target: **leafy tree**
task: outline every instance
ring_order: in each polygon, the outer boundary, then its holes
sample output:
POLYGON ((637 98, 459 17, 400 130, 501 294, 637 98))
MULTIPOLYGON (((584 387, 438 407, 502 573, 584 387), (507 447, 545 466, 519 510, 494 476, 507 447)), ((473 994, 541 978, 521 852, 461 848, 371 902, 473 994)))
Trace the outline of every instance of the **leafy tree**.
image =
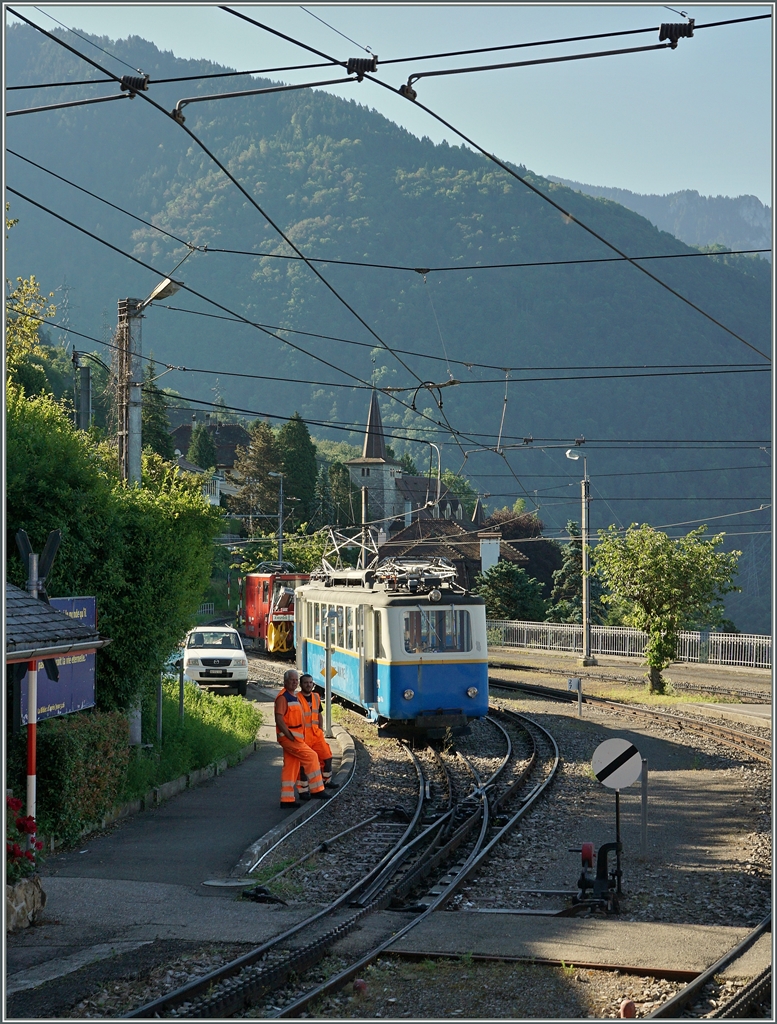
POLYGON ((488 618, 497 619, 532 621, 543 621, 545 614, 546 604, 542 596, 541 586, 536 579, 529 577, 525 570, 511 562, 501 561, 484 573, 478 574, 475 579, 474 592, 485 599, 488 618))
POLYGON ((7 578, 23 587, 27 572, 16 551, 14 536, 19 527, 27 531, 34 550, 40 551, 51 529, 62 529, 63 539, 48 583, 51 596, 95 594, 101 631, 113 641, 97 656, 96 697, 99 709, 127 709, 144 690, 152 689, 167 655, 191 625, 208 583, 213 552, 212 538, 220 531, 220 514, 202 499, 200 481, 147 452, 143 458, 142 488, 129 488, 119 479, 114 450, 77 428, 52 397, 44 395, 29 399, 17 385, 7 385, 6 454, 7 532, 7 578))
MULTIPOLYGON (((582 594, 583 584, 582 561, 582 536, 579 524, 571 520, 566 523, 571 540, 562 549, 562 566, 553 573, 553 583, 547 615, 547 621, 558 623, 582 623, 582 594)), ((592 623, 603 624, 606 620, 606 614, 601 602, 602 596, 602 581, 595 575, 589 572, 590 619, 592 623)))
POLYGON ((315 491, 317 479, 316 448, 310 437, 307 426, 296 411, 291 419, 280 428, 277 434, 277 446, 284 472, 284 495, 298 499, 298 510, 303 520, 309 520, 315 508, 315 491))
MULTIPOLYGON (((174 457, 174 447, 167 410, 167 403, 163 392, 155 383, 156 371, 155 365, 153 360, 146 365, 144 372, 142 415, 142 436, 143 446, 149 448, 166 461, 172 461, 174 457)), ((213 462, 202 468, 208 468, 215 463, 215 445, 213 445, 213 462)), ((202 465, 190 459, 198 465, 202 465)))
POLYGON ((350 444, 344 441, 334 441, 327 439, 312 438, 313 442, 316 446, 317 456, 328 464, 335 462, 344 462, 361 456, 361 448, 350 444))
POLYGON ((215 467, 217 454, 215 442, 206 424, 197 422, 192 429, 190 444, 186 456, 188 461, 204 469, 211 469, 215 467))
POLYGON ((6 279, 6 369, 7 379, 23 387, 28 395, 37 395, 51 390, 46 373, 45 364, 48 354, 40 336, 41 322, 56 315, 56 306, 49 301, 54 293, 44 296, 34 275, 25 279, 18 276, 15 287, 6 279))
POLYGON ((386 452, 387 458, 397 460, 402 467, 403 473, 407 475, 416 476, 420 475, 417 467, 414 461, 408 452, 404 452, 398 459, 393 446, 386 444, 386 452))
POLYGON ((279 488, 277 479, 269 477, 269 472, 278 472, 282 470, 282 461, 275 435, 269 425, 261 420, 256 420, 249 429, 250 439, 248 447, 238 446, 236 460, 230 476, 240 487, 240 491, 230 501, 230 508, 236 512, 245 516, 258 514, 277 515, 278 509, 279 488))
MULTIPOLYGON (((724 542, 722 533, 704 540, 705 525, 676 540, 646 524, 632 524, 622 537, 613 525, 606 531, 599 531, 599 541, 595 551, 595 572, 601 577, 613 598, 630 603, 627 623, 649 634, 644 656, 649 669, 649 692, 664 692, 663 669, 675 658, 679 631, 701 623, 713 626, 723 622, 723 595, 739 589, 733 583, 740 551, 724 552, 715 550, 724 542)), ((612 599, 607 595, 601 599, 606 602, 612 599)))

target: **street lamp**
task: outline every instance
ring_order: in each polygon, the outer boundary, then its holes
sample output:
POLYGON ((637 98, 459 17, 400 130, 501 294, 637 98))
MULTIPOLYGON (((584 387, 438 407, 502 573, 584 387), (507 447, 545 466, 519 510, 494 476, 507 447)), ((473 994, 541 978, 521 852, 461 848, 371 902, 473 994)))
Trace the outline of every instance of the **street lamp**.
MULTIPOLYGON (((588 554, 589 520, 590 491, 587 470, 587 459, 583 455, 584 467, 584 475, 581 485, 582 508, 581 515, 582 550, 582 627, 583 637, 582 664, 585 666, 597 664, 591 653, 590 589, 588 554)), ((573 449, 568 449, 565 456, 572 460, 578 461, 581 455, 573 449)))
POLYGON ((279 563, 283 561, 283 484, 285 473, 271 471, 267 473, 271 477, 275 477, 280 478, 279 507, 279 511, 278 518, 279 522, 278 539, 278 559, 279 563))
POLYGON ((141 325, 143 312, 152 302, 167 298, 179 290, 182 284, 167 277, 159 282, 145 300, 129 298, 118 302, 118 342, 117 361, 119 426, 118 431, 119 462, 122 478, 130 484, 141 483, 142 410, 142 373, 141 356, 142 352, 141 325))

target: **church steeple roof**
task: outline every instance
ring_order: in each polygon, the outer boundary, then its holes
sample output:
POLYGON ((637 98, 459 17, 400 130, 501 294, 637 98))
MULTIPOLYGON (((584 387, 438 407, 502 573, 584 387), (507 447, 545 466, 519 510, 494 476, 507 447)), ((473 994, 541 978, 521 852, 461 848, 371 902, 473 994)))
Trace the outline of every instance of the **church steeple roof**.
POLYGON ((485 516, 483 506, 480 497, 478 497, 476 503, 472 519, 473 525, 478 528, 482 527, 485 522, 485 516))
POLYGON ((386 460, 386 447, 381 416, 377 399, 377 393, 373 388, 368 416, 362 455, 362 458, 368 458, 386 460))

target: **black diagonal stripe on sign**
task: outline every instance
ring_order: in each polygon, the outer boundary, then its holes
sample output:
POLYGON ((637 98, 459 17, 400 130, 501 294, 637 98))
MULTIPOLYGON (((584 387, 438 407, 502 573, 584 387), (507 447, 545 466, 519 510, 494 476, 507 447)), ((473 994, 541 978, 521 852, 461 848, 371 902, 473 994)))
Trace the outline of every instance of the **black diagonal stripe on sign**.
POLYGON ((595 776, 601 783, 635 755, 639 756, 639 752, 635 746, 632 744, 627 748, 611 762, 601 769, 595 776))

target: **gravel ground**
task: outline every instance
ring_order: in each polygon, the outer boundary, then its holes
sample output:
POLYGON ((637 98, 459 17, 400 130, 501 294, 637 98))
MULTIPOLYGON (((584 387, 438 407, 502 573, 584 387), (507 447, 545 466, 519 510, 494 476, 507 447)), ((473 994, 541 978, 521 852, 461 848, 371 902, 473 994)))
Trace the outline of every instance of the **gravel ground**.
MULTIPOLYGON (((589 765, 593 748, 615 730, 661 738, 677 752, 678 766, 672 774, 680 784, 688 773, 705 788, 736 796, 736 828, 723 815, 720 829, 701 846, 681 842, 656 850, 644 861, 634 853, 639 844, 638 786, 622 798, 624 843, 623 919, 753 926, 769 912, 771 891, 771 783, 769 766, 727 751, 715 742, 669 728, 621 720, 615 713, 586 707, 584 723, 577 721, 576 707, 528 698, 503 699, 504 705, 535 717, 557 737, 564 761, 557 783, 450 909, 452 924, 457 909, 548 907, 547 899, 528 893, 524 889, 574 889, 580 860, 567 848, 587 840, 599 845, 613 837, 613 795, 594 781, 589 765)), ((365 985, 358 993, 350 987, 316 1007, 308 1016, 331 1019, 617 1019, 623 999, 634 1000, 638 1016, 645 1016, 675 992, 680 985, 613 971, 483 962, 471 959, 413 962, 385 955, 362 975, 365 985)), ((244 952, 245 948, 212 943, 138 977, 118 979, 80 1003, 68 1017, 113 1018, 244 952)), ((409 761, 394 740, 376 739, 374 728, 345 711, 340 722, 357 740, 357 775, 348 792, 361 804, 381 792, 388 807, 403 801, 395 786, 399 777, 406 780, 409 761)), ((317 836, 302 838, 261 864, 265 871, 293 858, 323 838, 355 823, 362 814, 349 803, 337 801, 315 820, 317 836)), ((334 954, 306 976, 304 982, 319 981, 346 965, 334 954)), ((701 1017, 713 1011, 722 995, 718 984, 702 997, 694 1015, 701 1017)), ((262 1018, 273 1014, 281 993, 250 1013, 262 1018)), ((264 683, 283 673, 272 666, 255 672, 264 683)))

